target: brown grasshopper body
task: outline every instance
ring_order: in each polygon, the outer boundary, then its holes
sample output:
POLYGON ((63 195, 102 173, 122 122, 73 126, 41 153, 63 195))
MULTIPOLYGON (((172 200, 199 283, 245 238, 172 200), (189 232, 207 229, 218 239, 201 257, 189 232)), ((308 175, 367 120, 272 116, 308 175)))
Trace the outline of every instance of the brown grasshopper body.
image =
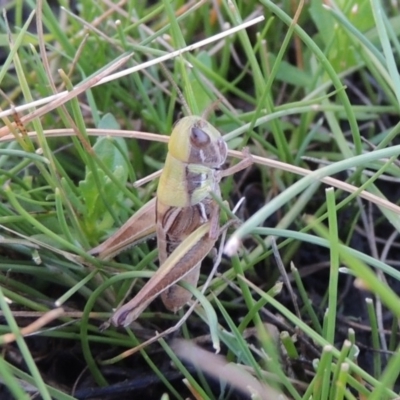
POLYGON ((116 310, 110 321, 116 326, 127 326, 141 314, 151 301, 160 294, 167 309, 177 312, 191 297, 190 292, 175 283, 184 280, 195 287, 199 277, 201 263, 214 246, 220 232, 219 225, 219 206, 210 193, 220 197, 219 184, 221 177, 229 175, 248 166, 251 162, 250 157, 226 171, 219 171, 227 156, 227 145, 217 130, 203 118, 191 116, 183 118, 175 125, 169 142, 168 153, 157 191, 157 197, 139 210, 120 230, 104 243, 90 252, 104 258, 108 258, 142 238, 142 234, 147 235, 155 229, 158 243, 160 268, 133 299, 116 310), (139 233, 135 235, 135 223, 136 228, 139 233))
MULTIPOLYGON (((208 221, 211 221, 210 232, 201 240, 207 248, 216 241, 219 231, 219 207, 210 194, 211 192, 220 197, 218 170, 226 160, 227 154, 227 145, 220 136, 218 131, 202 118, 188 117, 179 121, 174 130, 190 132, 190 134, 183 136, 172 135, 165 167, 161 176, 157 194, 157 215, 156 219, 159 256, 160 264, 164 264, 167 259, 178 246, 187 239, 189 235, 208 221), (176 172, 179 168, 182 174, 177 181, 176 172), (178 193, 185 195, 178 200, 178 193), (173 190, 163 190, 167 187, 173 190), (174 188, 174 184, 179 186, 174 188), (179 203, 179 207, 175 206, 179 203)), ((169 310, 176 311, 184 305, 190 299, 191 295, 188 291, 177 285, 173 285, 160 294, 164 304, 169 310)), ((202 257, 184 277, 185 281, 195 286, 198 282, 202 257)), ((192 254, 187 254, 183 259, 182 265, 194 259, 192 254)), ((199 242, 199 247, 203 246, 199 242)))

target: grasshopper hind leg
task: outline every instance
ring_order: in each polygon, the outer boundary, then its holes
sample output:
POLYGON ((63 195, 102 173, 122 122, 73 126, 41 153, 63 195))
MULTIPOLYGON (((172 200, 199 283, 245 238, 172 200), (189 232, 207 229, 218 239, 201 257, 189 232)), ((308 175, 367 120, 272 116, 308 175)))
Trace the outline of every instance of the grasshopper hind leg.
MULTIPOLYGON (((175 284, 163 292, 161 296, 163 303, 167 309, 175 313, 180 309, 192 298, 192 294, 187 290, 181 286, 177 284, 175 284)), ((201 263, 198 263, 193 270, 189 272, 186 276, 182 278, 182 281, 186 282, 192 286, 196 287, 199 279, 201 263)))

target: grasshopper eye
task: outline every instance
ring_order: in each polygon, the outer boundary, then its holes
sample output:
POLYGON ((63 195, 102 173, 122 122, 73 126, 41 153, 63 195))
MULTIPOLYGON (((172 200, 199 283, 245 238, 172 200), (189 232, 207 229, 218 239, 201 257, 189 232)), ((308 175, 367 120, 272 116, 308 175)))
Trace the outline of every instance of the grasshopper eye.
POLYGON ((191 144, 198 148, 202 148, 206 146, 210 143, 210 138, 208 134, 204 131, 201 129, 197 127, 193 127, 191 130, 191 134, 190 139, 191 144))

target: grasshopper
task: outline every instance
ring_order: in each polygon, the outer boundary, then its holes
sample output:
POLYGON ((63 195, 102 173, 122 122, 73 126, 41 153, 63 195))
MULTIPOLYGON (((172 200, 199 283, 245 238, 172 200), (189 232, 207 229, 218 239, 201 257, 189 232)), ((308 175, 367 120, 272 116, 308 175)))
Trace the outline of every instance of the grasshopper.
POLYGON ((136 319, 159 294, 166 308, 175 312, 185 305, 191 299, 191 293, 176 283, 182 279, 195 287, 199 278, 201 262, 214 247, 220 233, 219 220, 220 208, 211 193, 219 198, 220 194, 219 182, 222 178, 237 172, 249 166, 252 162, 250 154, 246 151, 246 157, 236 165, 225 170, 219 170, 227 158, 227 145, 216 128, 202 117, 191 116, 183 118, 176 123, 170 137, 165 165, 161 173, 156 196, 141 208, 112 236, 90 252, 106 260, 126 248, 156 233, 160 267, 132 300, 118 308, 111 317, 111 323, 116 326, 126 326, 136 319))

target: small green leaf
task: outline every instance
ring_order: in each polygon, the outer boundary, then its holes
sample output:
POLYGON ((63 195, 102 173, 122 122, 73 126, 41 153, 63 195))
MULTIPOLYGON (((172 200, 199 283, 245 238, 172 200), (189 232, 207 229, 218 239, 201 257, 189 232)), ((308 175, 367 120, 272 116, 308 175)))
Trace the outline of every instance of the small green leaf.
MULTIPOLYGON (((107 229, 103 222, 108 221, 106 225, 112 223, 109 210, 110 208, 116 208, 123 199, 123 194, 107 174, 105 169, 98 165, 95 172, 87 168, 84 180, 79 183, 80 192, 85 204, 86 208, 84 215, 85 225, 91 228, 101 225, 103 229, 107 229)), ((101 162, 113 175, 122 185, 126 184, 128 177, 128 168, 127 164, 128 156, 128 150, 124 139, 116 137, 107 136, 98 138, 93 148, 97 156, 101 162)), ((106 114, 99 123, 99 128, 104 129, 119 129, 119 126, 115 118, 110 114, 106 114)))
MULTIPOLYGON (((122 174, 126 177, 121 176, 120 178, 126 182, 127 178, 127 170, 126 161, 128 153, 126 142, 123 138, 113 137, 99 137, 96 142, 93 148, 95 152, 108 168, 113 172, 120 167, 123 167, 125 174, 122 174)), ((112 114, 106 114, 99 123, 99 129, 120 129, 120 126, 112 114)))

